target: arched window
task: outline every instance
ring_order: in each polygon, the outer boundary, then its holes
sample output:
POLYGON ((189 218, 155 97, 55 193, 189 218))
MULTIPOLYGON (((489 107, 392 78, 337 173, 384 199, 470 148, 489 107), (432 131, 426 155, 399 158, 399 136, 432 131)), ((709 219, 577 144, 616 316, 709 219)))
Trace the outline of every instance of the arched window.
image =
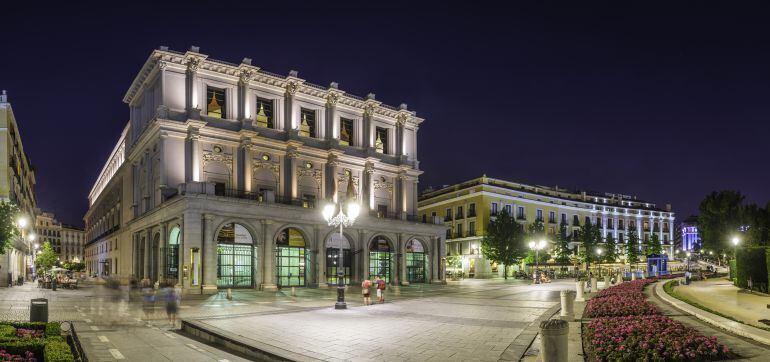
POLYGON ((282 286, 306 286, 306 268, 307 260, 306 245, 304 236, 297 228, 286 228, 279 233, 276 242, 276 271, 277 285, 282 286))
POLYGON ((327 283, 335 285, 339 283, 337 274, 339 273, 338 265, 340 265, 339 253, 341 244, 343 253, 342 263, 344 276, 343 276, 345 284, 350 284, 351 282, 352 261, 350 241, 344 236, 342 236, 338 233, 333 233, 326 242, 326 275, 327 283))
POLYGON ((423 245, 419 240, 413 239, 406 243, 406 263, 407 279, 409 283, 424 283, 426 278, 426 259, 423 245))
POLYGON ((253 240, 251 234, 245 227, 240 224, 234 223, 223 225, 217 236, 217 255, 218 259, 217 270, 217 286, 224 288, 237 287, 248 288, 253 287, 254 283, 254 256, 255 250, 253 240))
POLYGON ((378 276, 385 280, 389 284, 391 280, 391 249, 388 240, 381 236, 377 236, 370 242, 369 249, 369 274, 371 279, 378 276))
POLYGON ((166 278, 169 283, 177 284, 179 276, 179 249, 181 234, 180 226, 174 226, 171 230, 169 234, 168 244, 166 248, 166 278))

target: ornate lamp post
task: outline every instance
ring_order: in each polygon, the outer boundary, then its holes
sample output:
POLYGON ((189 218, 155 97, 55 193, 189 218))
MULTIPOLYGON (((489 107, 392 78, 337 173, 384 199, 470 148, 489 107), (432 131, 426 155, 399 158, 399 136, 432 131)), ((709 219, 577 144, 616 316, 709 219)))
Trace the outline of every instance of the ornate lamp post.
POLYGON ((601 258, 602 252, 603 254, 603 249, 599 248, 596 248, 597 259, 596 263, 598 270, 598 277, 601 277, 601 267, 599 262, 601 258))
POLYGON ((538 242, 532 241, 529 243, 529 247, 534 250, 535 250, 536 254, 536 273, 535 282, 538 283, 539 281, 539 274, 538 276, 539 268, 539 250, 543 249, 546 245, 546 241, 545 240, 541 240, 538 242))
POLYGON ((344 268, 343 249, 342 240, 344 240, 343 227, 348 227, 352 226, 360 211, 360 206, 356 201, 355 190, 353 186, 352 174, 350 174, 347 188, 346 199, 341 203, 333 202, 326 205, 323 210, 323 216, 329 226, 335 227, 339 227, 340 238, 337 273, 338 278, 337 297, 337 301, 335 304, 335 309, 347 309, 345 299, 344 268))

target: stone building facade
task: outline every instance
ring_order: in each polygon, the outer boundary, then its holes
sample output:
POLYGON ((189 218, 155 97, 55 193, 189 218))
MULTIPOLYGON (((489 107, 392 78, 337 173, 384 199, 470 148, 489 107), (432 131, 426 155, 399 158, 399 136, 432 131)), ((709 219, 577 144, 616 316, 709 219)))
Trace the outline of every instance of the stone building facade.
POLYGON ((38 212, 36 216, 35 228, 36 238, 35 243, 41 245, 46 242, 50 242, 52 247, 61 262, 70 261, 79 262, 84 260, 84 253, 85 235, 84 230, 75 226, 64 224, 60 222, 56 219, 54 214, 46 212, 38 212))
MULTIPOLYGON (((482 176, 462 183, 424 192, 420 197, 419 212, 421 219, 441 218, 447 227, 446 235, 448 255, 460 256, 462 260, 461 270, 472 277, 485 278, 501 275, 503 269, 485 259, 480 251, 481 242, 490 220, 504 209, 525 227, 537 220, 542 221, 551 248, 562 223, 566 226, 568 234, 576 236, 582 224, 588 222, 600 226, 603 239, 610 235, 617 241, 619 254, 623 254, 624 246, 628 239, 629 225, 635 225, 640 243, 640 250, 653 233, 657 234, 665 252, 672 258, 674 254, 674 226, 675 216, 670 207, 660 208, 654 204, 631 196, 617 194, 573 191, 557 187, 530 185, 482 176)), ((579 252, 580 242, 574 241, 569 244, 575 254, 579 252)), ((624 261, 623 255, 619 261, 624 261)))
POLYGON ((16 204, 21 212, 18 218, 26 220, 26 226, 22 228, 21 236, 12 241, 10 248, 0 253, 0 286, 8 286, 9 278, 15 281, 20 277, 31 277, 31 270, 32 251, 30 234, 36 207, 35 186, 36 182, 34 170, 24 150, 19 129, 19 125, 5 90, 0 95, 0 171, 0 201, 16 204))
POLYGON ((124 97, 130 111, 129 121, 89 195, 89 210, 85 216, 87 245, 86 260, 89 273, 176 283, 189 293, 209 293, 225 287, 273 289, 280 287, 325 285, 335 280, 338 246, 342 244, 346 282, 355 283, 374 274, 382 275, 392 284, 444 282, 444 226, 417 219, 417 182, 421 172, 417 155, 417 131, 422 120, 404 104, 397 108, 380 103, 372 93, 364 98, 345 93, 333 82, 327 88, 306 82, 293 70, 287 77, 267 72, 252 64, 247 57, 239 65, 211 59, 194 47, 182 54, 162 47, 151 54, 124 97), (362 214, 341 240, 321 217, 322 203, 339 200, 352 180, 362 214))

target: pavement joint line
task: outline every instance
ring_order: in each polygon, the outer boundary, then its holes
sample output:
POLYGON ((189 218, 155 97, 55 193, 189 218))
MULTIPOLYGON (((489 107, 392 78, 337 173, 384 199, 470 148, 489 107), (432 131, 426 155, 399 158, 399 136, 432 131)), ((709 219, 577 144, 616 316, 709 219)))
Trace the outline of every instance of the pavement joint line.
POLYGON ((92 321, 91 319, 84 319, 84 322, 89 323, 89 324, 93 322, 92 321))
POLYGON ((100 329, 96 326, 90 326, 90 329, 94 331, 98 331, 100 329))
POLYGON ((117 349, 109 349, 110 354, 114 357, 112 358, 119 359, 117 360, 125 359, 125 356, 117 349))
POLYGON ((109 342, 109 340, 106 336, 102 335, 98 336, 99 341, 107 343, 109 342))
POLYGON ((171 339, 176 339, 176 336, 172 335, 174 334, 168 333, 164 333, 165 336, 171 339))

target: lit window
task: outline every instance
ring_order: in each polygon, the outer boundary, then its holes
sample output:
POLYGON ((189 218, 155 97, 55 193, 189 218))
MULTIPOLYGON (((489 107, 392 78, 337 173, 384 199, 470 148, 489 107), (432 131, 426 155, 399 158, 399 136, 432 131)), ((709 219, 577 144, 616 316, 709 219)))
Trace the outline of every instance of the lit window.
POLYGON ((211 117, 222 118, 226 118, 226 98, 225 91, 226 90, 212 87, 207 87, 207 116, 211 117))
POLYGON ((388 139, 388 130, 384 128, 376 127, 376 135, 375 146, 376 152, 380 153, 389 154, 388 139))
POLYGON ((316 130, 316 111, 304 108, 301 108, 301 121, 299 133, 300 136, 315 138, 317 137, 316 130))
POLYGON ((340 144, 343 145, 350 146, 354 145, 354 123, 352 119, 340 118, 340 144))
POLYGON ((256 119, 258 127, 269 128, 274 128, 274 102, 272 99, 268 99, 257 97, 256 103, 257 111, 256 119))

